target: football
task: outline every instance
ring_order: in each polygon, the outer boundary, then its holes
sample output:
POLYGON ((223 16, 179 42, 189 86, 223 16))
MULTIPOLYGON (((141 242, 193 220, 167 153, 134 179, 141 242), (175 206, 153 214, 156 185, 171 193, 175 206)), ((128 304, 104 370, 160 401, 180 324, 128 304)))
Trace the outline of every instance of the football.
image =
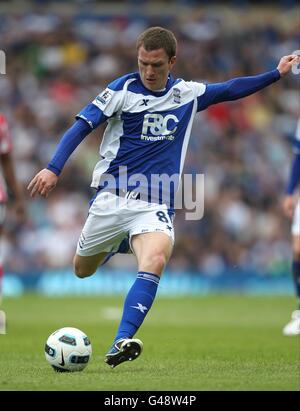
POLYGON ((47 361, 53 368, 56 372, 69 372, 82 371, 87 365, 90 359, 92 352, 91 342, 85 333, 76 328, 70 327, 65 327, 57 330, 50 335, 47 340, 45 346, 45 356, 47 361))

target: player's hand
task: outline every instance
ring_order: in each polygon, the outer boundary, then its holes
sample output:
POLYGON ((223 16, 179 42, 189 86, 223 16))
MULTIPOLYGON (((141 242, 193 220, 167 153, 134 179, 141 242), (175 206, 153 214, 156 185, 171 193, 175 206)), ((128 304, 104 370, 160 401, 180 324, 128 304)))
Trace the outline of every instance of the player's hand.
POLYGON ((30 192, 30 196, 33 197, 38 193, 39 194, 43 197, 47 198, 49 194, 54 188, 56 185, 58 180, 58 176, 54 173, 51 171, 47 169, 43 169, 35 176, 29 184, 27 188, 30 192))
POLYGON ((292 54, 287 56, 282 57, 278 64, 277 68, 280 73, 281 77, 285 75, 291 70, 293 65, 295 64, 299 64, 300 62, 300 56, 296 54, 292 54))
POLYGON ((297 201, 294 195, 288 195, 284 197, 283 204, 282 203, 284 214, 290 219, 294 218, 293 217, 297 201))

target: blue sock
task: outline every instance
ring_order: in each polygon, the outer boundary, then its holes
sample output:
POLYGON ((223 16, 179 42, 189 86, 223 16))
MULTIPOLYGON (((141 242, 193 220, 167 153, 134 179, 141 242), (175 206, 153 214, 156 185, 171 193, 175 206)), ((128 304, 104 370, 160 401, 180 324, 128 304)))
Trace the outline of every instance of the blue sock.
POLYGON ((136 280, 129 291, 125 300, 123 314, 117 333, 115 340, 116 341, 122 338, 129 338, 133 337, 141 325, 146 315, 149 311, 151 307, 155 297, 160 278, 160 277, 154 274, 145 272, 139 272, 137 276, 136 280))
POLYGON ((293 273, 294 281, 296 292, 298 304, 298 309, 300 309, 300 261, 295 261, 294 259, 292 269, 293 273))

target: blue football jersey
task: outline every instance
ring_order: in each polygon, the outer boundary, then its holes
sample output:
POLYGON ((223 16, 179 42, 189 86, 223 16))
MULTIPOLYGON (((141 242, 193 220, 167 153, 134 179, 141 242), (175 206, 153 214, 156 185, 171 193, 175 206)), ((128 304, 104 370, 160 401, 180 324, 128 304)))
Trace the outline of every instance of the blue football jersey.
POLYGON ((101 159, 95 166, 91 186, 100 189, 107 187, 116 190, 133 190, 139 192, 146 201, 172 204, 180 181, 194 117, 197 112, 206 109, 209 105, 238 99, 250 95, 279 80, 281 76, 277 68, 268 72, 253 76, 235 78, 221 83, 206 84, 174 78, 169 75, 165 89, 160 91, 151 91, 144 86, 138 73, 132 73, 115 80, 76 116, 79 124, 75 124, 64 134, 48 167, 52 171, 58 176, 66 161, 77 146, 85 137, 90 129, 94 129, 107 120, 107 125, 100 148, 101 159))
POLYGON ((106 185, 110 185, 109 176, 113 177, 118 188, 126 187, 130 190, 138 189, 142 194, 151 195, 151 202, 158 202, 157 192, 153 189, 157 184, 161 175, 170 178, 170 184, 160 189, 168 192, 158 194, 164 197, 164 203, 169 197, 171 204, 178 186, 183 168, 194 117, 199 108, 199 99, 205 93, 206 85, 201 83, 179 79, 175 80, 170 74, 166 87, 163 91, 155 92, 145 88, 140 79, 139 73, 132 73, 114 81, 76 116, 85 120, 93 129, 106 120, 108 123, 104 133, 100 149, 101 160, 95 165, 91 187, 97 188, 106 185))

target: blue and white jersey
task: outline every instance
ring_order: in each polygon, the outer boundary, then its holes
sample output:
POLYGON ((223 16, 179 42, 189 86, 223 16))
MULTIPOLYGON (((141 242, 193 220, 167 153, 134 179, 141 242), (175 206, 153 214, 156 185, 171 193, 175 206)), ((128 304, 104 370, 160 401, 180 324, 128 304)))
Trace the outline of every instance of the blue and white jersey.
MULTIPOLYGON (((102 121, 108 121, 100 148, 100 154, 102 158, 95 167, 91 186, 97 188, 104 185, 104 175, 112 175, 117 182, 117 188, 122 188, 125 182, 130 190, 138 188, 139 192, 150 194, 151 187, 155 184, 155 176, 167 175, 174 178, 170 188, 171 201, 177 189, 183 167, 192 127, 193 120, 198 108, 198 100, 205 92, 206 86, 201 83, 179 79, 175 80, 170 75, 165 90, 158 92, 153 92, 144 87, 138 73, 132 73, 114 81, 86 107, 76 117, 86 120, 92 128, 96 128, 102 121), (123 182, 122 178, 123 170, 127 174, 123 182)), ((157 198, 150 199, 156 202, 157 198)))
POLYGON ((172 207, 174 196, 178 188, 195 114, 211 105, 224 101, 235 100, 254 93, 280 79, 280 72, 276 69, 256 76, 235 78, 222 83, 206 84, 180 79, 174 80, 170 74, 164 90, 155 92, 145 88, 138 73, 131 73, 114 81, 76 116, 78 121, 64 134, 48 167, 52 171, 59 175, 66 161, 77 146, 90 131, 106 121, 108 122, 100 149, 101 160, 96 164, 91 185, 97 189, 107 188, 139 191, 142 198, 150 202, 167 203, 172 207))

